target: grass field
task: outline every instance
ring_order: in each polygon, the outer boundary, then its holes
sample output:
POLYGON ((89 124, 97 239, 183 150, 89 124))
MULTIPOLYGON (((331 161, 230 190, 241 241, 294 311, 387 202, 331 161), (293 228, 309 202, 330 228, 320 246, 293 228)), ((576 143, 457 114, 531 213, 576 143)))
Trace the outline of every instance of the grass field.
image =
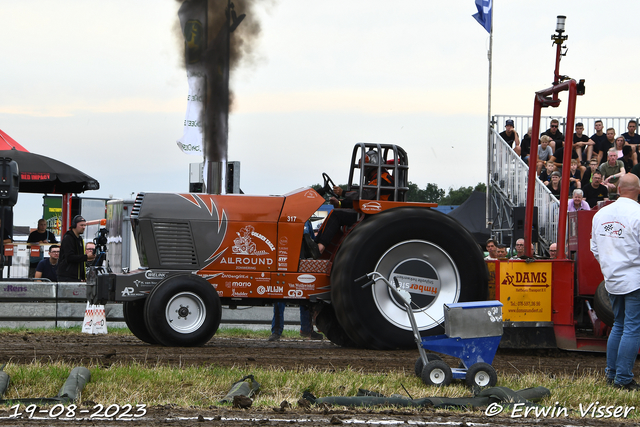
MULTIPOLYGON (((427 387, 410 370, 387 373, 365 373, 353 368, 329 371, 314 369, 268 369, 239 366, 227 368, 212 365, 206 366, 171 367, 159 365, 151 366, 133 363, 124 365, 116 363, 106 368, 98 364, 88 367, 93 377, 80 396, 80 400, 106 404, 116 403, 121 405, 143 403, 149 406, 162 405, 203 408, 222 405, 219 402, 229 390, 232 384, 245 375, 252 374, 261 385, 261 391, 255 399, 254 407, 278 407, 284 399, 295 404, 306 389, 318 397, 335 396, 354 396, 360 387, 387 395, 400 394, 407 396, 407 392, 414 398, 434 396, 453 397, 469 397, 472 393, 460 382, 444 388, 427 387)), ((542 373, 526 373, 522 375, 499 375, 499 385, 515 390, 531 387, 542 386, 552 390, 551 396, 538 403, 545 407, 561 407, 572 409, 579 416, 578 409, 593 403, 597 406, 635 406, 639 404, 638 394, 617 390, 605 385, 601 375, 563 376, 550 377, 542 373)), ((7 364, 4 369, 11 377, 10 385, 3 398, 8 399, 56 396, 74 365, 60 362, 48 364, 35 362, 28 364, 7 364)), ((218 336, 257 338, 267 338, 269 331, 252 331, 240 329, 220 329, 218 336)), ((47 330, 41 333, 62 334, 79 333, 79 328, 47 330)), ((130 334, 127 329, 110 329, 109 334, 130 334)), ((639 420, 638 411, 632 411, 628 419, 639 420)), ((14 329, 0 329, 0 333, 21 332, 14 329)), ((291 338, 297 337, 296 331, 290 331, 291 338)))

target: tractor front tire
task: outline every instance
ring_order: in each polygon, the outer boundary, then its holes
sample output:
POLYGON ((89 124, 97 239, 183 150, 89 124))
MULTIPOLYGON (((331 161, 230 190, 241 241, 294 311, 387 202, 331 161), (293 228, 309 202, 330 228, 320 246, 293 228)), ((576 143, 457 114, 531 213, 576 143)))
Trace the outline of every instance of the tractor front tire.
POLYGON ((184 347, 201 346, 208 342, 216 332, 220 324, 222 311, 220 299, 214 287, 204 279, 193 275, 180 275, 169 277, 153 288, 147 299, 145 307, 145 319, 147 328, 158 342, 166 346, 184 347))
POLYGON ((146 300, 142 299, 142 300, 127 301, 123 302, 123 316, 128 327, 132 334, 144 342, 151 344, 157 344, 158 342, 152 335, 146 325, 144 313, 145 305, 146 300))
POLYGON ((488 272, 480 248, 468 231, 454 219, 444 214, 427 208, 411 207, 402 207, 384 211, 366 218, 347 236, 337 252, 331 275, 331 298, 337 318, 345 331, 358 346, 375 349, 408 349, 416 345, 405 306, 392 295, 386 285, 381 280, 369 287, 362 289, 361 282, 355 283, 356 279, 374 271, 379 272, 392 283, 398 278, 400 287, 411 294, 413 313, 422 336, 444 334, 444 305, 459 302, 485 300, 488 296, 488 272))
POLYGON ((597 288, 594 297, 594 301, 593 308, 596 314, 601 321, 606 325, 613 328, 614 318, 615 318, 609 295, 606 289, 605 285, 605 281, 602 281, 597 288))

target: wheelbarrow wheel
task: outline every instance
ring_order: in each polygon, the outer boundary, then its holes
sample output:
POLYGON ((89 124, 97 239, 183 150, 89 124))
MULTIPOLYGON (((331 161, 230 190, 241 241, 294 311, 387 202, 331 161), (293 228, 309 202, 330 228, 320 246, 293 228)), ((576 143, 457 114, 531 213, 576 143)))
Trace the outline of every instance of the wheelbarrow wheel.
MULTIPOLYGON (((418 357, 415 364, 415 372, 416 376, 420 378, 421 377, 424 366, 423 362, 421 357, 418 357)), ((443 360, 436 354, 432 353, 428 353, 426 354, 427 362, 429 362, 439 360, 443 360)))
POLYGON ((442 360, 436 360, 428 363, 424 367, 421 374, 422 381, 427 385, 441 386, 445 386, 450 384, 452 380, 452 372, 450 367, 442 360))
POLYGON ((497 374, 494 368, 486 363, 480 362, 471 366, 468 370, 465 379, 466 384, 471 388, 478 387, 482 388, 487 387, 494 387, 497 383, 497 374))

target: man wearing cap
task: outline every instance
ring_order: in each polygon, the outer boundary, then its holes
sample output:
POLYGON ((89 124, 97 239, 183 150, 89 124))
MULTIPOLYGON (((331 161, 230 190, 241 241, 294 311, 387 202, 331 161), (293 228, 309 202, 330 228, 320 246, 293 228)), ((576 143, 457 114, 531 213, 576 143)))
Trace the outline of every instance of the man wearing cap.
POLYGON ((510 119, 506 120, 505 127, 505 131, 501 132, 500 135, 513 149, 516 153, 516 154, 520 155, 521 153, 520 141, 518 133, 514 129, 514 121, 510 119))
POLYGON ((71 228, 67 231, 62 239, 60 250, 60 254, 58 270, 58 282, 77 282, 85 280, 85 271, 84 262, 91 261, 95 258, 95 254, 85 254, 84 247, 84 243, 81 234, 83 234, 86 227, 86 220, 80 215, 76 215, 72 221, 71 228))

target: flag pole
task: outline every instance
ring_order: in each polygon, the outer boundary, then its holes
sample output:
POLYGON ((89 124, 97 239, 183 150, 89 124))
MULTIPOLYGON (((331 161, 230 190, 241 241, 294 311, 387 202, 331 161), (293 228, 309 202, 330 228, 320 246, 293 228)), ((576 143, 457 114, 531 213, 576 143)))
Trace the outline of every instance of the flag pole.
MULTIPOLYGON (((488 60, 489 64, 488 73, 488 107, 487 130, 487 186, 485 195, 486 217, 486 224, 487 228, 492 229, 493 225, 490 214, 490 188, 491 184, 490 169, 492 151, 491 148, 491 129, 492 125, 491 114, 491 103, 492 81, 492 55, 493 33, 493 18, 491 15, 491 21, 489 36, 490 37, 489 41, 488 60)), ((494 0, 491 3, 491 14, 493 15, 494 0)))

